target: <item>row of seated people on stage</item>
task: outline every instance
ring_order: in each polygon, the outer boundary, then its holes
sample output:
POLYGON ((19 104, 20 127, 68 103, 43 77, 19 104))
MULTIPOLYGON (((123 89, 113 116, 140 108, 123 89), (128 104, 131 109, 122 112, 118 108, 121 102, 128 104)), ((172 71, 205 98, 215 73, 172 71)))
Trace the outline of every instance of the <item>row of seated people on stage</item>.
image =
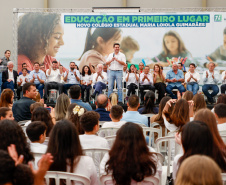
MULTIPOLYGON (((226 130, 226 94, 219 95, 219 102, 221 98, 222 103, 218 103, 213 107, 213 112, 206 108, 206 104, 202 95, 198 94, 194 95, 188 90, 181 98, 178 93, 178 99, 172 99, 169 96, 163 97, 158 108, 153 105, 155 97, 154 91, 148 91, 145 95, 145 105, 149 104, 140 108, 139 96, 135 95, 130 96, 128 100, 126 113, 120 105, 113 105, 107 112, 108 98, 105 94, 98 95, 96 101, 96 110, 88 110, 84 104, 88 105, 88 103, 81 104, 81 88, 77 85, 70 87, 69 93, 72 97, 71 101, 66 94, 62 94, 58 97, 56 105, 50 113, 43 103, 38 103, 33 101, 37 93, 35 84, 31 83, 26 83, 23 87, 23 98, 13 103, 13 108, 3 107, 0 108, 0 141, 0 167, 1 171, 0 175, 8 182, 22 182, 19 184, 25 184, 29 181, 33 184, 44 184, 43 179, 47 170, 54 171, 64 171, 82 175, 88 178, 92 185, 99 185, 98 178, 106 174, 111 176, 115 180, 117 184, 132 184, 143 181, 145 177, 150 177, 158 181, 167 180, 162 178, 165 172, 154 148, 147 145, 147 141, 143 134, 142 124, 148 127, 148 117, 141 114, 154 113, 150 120, 158 123, 163 127, 171 132, 175 132, 175 140, 181 148, 180 152, 174 155, 173 170, 173 179, 176 185, 186 184, 191 181, 189 184, 196 184, 193 180, 199 184, 218 184, 222 185, 221 174, 226 172, 226 147, 220 135, 220 131, 226 130), (102 124, 102 128, 118 128, 116 135, 115 142, 110 146, 100 129, 99 135, 97 135, 99 128, 99 121, 106 121, 102 124), (109 149, 104 156, 102 160, 95 163, 92 158, 85 155, 84 149, 102 148, 109 149), (25 131, 30 141, 28 146, 24 131, 17 123, 13 121, 14 117, 17 122, 26 120, 25 127, 25 131), (39 171, 32 171, 27 164, 34 161, 34 168, 39 171), (33 155, 35 153, 43 153, 44 155, 38 163, 39 158, 33 155), (44 139, 49 136, 48 142, 44 139), (24 176, 25 174, 27 178, 20 178, 24 176), (155 109, 155 113, 151 111, 155 109), (143 171, 144 167, 147 171, 143 171), (21 171, 22 175, 18 174, 21 171)), ((112 180, 109 184, 114 184, 112 180)))
MULTIPOLYGON (((91 97, 95 99, 96 94, 101 94, 103 89, 107 89, 108 75, 107 65, 98 64, 96 71, 92 66, 84 66, 81 75, 75 63, 76 62, 70 62, 70 69, 65 71, 65 69, 61 64, 60 67, 57 61, 53 61, 51 68, 45 71, 40 69, 40 64, 35 62, 33 71, 27 71, 25 62, 19 77, 17 72, 13 70, 13 62, 9 61, 7 64, 8 70, 2 72, 2 83, 3 81, 2 89, 9 88, 13 90, 17 88, 17 94, 19 97, 23 85, 27 82, 35 83, 38 90, 43 99, 43 89, 44 91, 44 98, 47 99, 49 89, 58 89, 60 94, 64 93, 67 94, 68 89, 75 84, 81 85, 82 91, 82 98, 84 101, 84 93, 86 90, 86 103, 90 100, 90 90, 93 85, 94 92, 91 97)), ((156 63, 153 70, 151 74, 149 66, 144 66, 137 71, 136 67, 132 64, 129 69, 125 66, 123 70, 123 77, 122 82, 126 83, 126 87, 128 90, 126 100, 127 100, 131 93, 135 94, 135 90, 139 88, 141 95, 141 104, 144 100, 144 90, 151 90, 153 91, 158 90, 158 94, 159 94, 157 102, 160 102, 167 92, 172 98, 176 98, 176 95, 171 91, 174 89, 178 89, 181 94, 187 90, 192 91, 194 95, 198 92, 199 88, 200 77, 199 73, 195 70, 195 64, 191 63, 189 67, 189 71, 184 75, 181 69, 181 64, 174 63, 172 66, 172 70, 168 71, 166 75, 163 72, 163 68, 156 63), (166 82, 169 84, 166 86, 166 82), (186 84, 186 89, 184 84, 184 83, 186 84)), ((204 72, 202 77, 203 81, 202 91, 206 95, 207 99, 210 104, 215 102, 214 97, 219 93, 218 83, 222 82, 221 93, 225 93, 226 87, 226 75, 225 70, 221 75, 221 81, 219 72, 215 70, 215 63, 210 62, 208 66, 208 70, 204 72), (213 90, 210 94, 209 90, 213 90)))

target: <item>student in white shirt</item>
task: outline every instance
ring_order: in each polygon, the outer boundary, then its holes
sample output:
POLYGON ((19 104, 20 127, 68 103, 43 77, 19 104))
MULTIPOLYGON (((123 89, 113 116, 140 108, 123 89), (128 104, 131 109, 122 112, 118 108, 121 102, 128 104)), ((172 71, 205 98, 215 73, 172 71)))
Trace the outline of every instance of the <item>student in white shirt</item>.
POLYGON ((83 149, 92 148, 109 148, 109 145, 106 139, 98 136, 95 134, 98 132, 99 128, 99 117, 100 117, 98 113, 94 111, 88 111, 82 115, 80 119, 80 123, 85 133, 84 135, 79 135, 80 141, 83 149))
POLYGON ((68 172, 73 173, 78 175, 82 175, 90 179, 90 185, 99 185, 95 166, 93 160, 88 156, 84 156, 83 153, 79 138, 78 133, 74 124, 66 119, 62 119, 64 120, 61 120, 54 126, 50 136, 47 151, 47 153, 51 153, 53 157, 53 162, 49 169, 49 171, 57 171, 68 172))
POLYGON ((154 177, 160 180, 162 172, 162 167, 158 160, 157 156, 155 154, 153 149, 149 149, 147 145, 144 137, 142 128, 138 124, 127 122, 118 130, 116 138, 114 143, 109 153, 106 153, 100 164, 100 174, 103 175, 107 174, 113 176, 113 178, 116 182, 109 182, 109 184, 139 184, 136 182, 142 182, 145 177, 154 177))
POLYGON ((130 67, 130 68, 127 74, 125 79, 127 83, 126 86, 127 84, 127 88, 128 90, 126 100, 128 100, 128 98, 130 95, 132 91, 132 94, 135 94, 135 89, 138 89, 139 81, 139 74, 137 74, 137 70, 134 64, 133 63, 130 67))
POLYGON ((143 104, 144 100, 144 90, 150 90, 154 92, 155 92, 155 88, 153 82, 153 78, 152 74, 149 73, 150 69, 149 66, 145 66, 144 70, 145 71, 141 73, 140 76, 140 86, 141 100, 141 104, 143 104))
POLYGON ((44 89, 45 93, 44 97, 46 98, 44 99, 47 99, 49 91, 49 89, 55 89, 59 90, 59 94, 62 94, 63 92, 63 83, 61 83, 61 78, 63 75, 63 66, 59 66, 58 67, 58 63, 57 61, 53 61, 51 66, 48 70, 47 68, 46 74, 47 78, 44 89), (59 67, 59 69, 57 68, 59 67))
POLYGON ((217 126, 219 131, 226 131, 226 104, 220 103, 216 105, 215 104, 214 111, 217 122, 217 126))
POLYGON ((29 76, 28 72, 26 68, 23 68, 22 70, 22 74, 20 75, 19 76, 17 80, 17 93, 19 100, 20 98, 20 93, 22 90, 23 85, 27 82, 29 82, 29 76))
POLYGON ((199 84, 198 84, 200 80, 200 77, 199 73, 195 71, 195 69, 196 67, 194 63, 191 63, 189 66, 189 70, 185 75, 185 83, 187 83, 187 90, 193 92, 193 95, 197 94, 197 92, 199 89, 199 84))
POLYGON ((106 89, 107 77, 107 73, 102 71, 103 70, 103 66, 102 64, 98 64, 97 67, 96 73, 93 74, 93 82, 94 86, 93 87, 95 90, 93 94, 90 96, 93 98, 95 98, 96 94, 99 94, 97 95, 101 94, 103 89, 106 89))
MULTIPOLYGON (((111 122, 107 122, 103 123, 102 128, 119 128, 127 122, 125 121, 120 121, 122 118, 123 113, 123 109, 122 107, 118 105, 114 105, 114 107, 113 105, 110 111, 110 114, 109 115, 112 121, 111 122)), ((98 135, 102 137, 105 137, 105 133, 102 131, 100 131, 98 135)))
POLYGON ((86 90, 86 102, 89 102, 90 94, 90 89, 92 88, 91 86, 93 79, 93 77, 90 69, 89 66, 85 65, 85 67, 84 65, 82 69, 81 80, 81 91, 82 101, 84 101, 84 93, 86 90))
POLYGON ((204 93, 208 100, 207 104, 211 104, 215 103, 213 97, 217 95, 219 91, 219 89, 217 85, 219 81, 219 71, 218 73, 215 69, 214 71, 215 67, 215 63, 211 62, 208 65, 208 70, 203 73, 203 80, 204 84, 202 88, 203 93, 204 93), (208 90, 213 90, 213 92, 211 93, 208 92, 208 90))

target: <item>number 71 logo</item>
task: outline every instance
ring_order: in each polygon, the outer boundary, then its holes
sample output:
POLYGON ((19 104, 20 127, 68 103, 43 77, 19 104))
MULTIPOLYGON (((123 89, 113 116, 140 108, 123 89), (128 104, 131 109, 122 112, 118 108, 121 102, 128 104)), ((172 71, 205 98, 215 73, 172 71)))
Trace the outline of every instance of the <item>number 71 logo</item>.
POLYGON ((222 20, 222 15, 218 14, 219 15, 214 15, 214 22, 221 22, 222 20))

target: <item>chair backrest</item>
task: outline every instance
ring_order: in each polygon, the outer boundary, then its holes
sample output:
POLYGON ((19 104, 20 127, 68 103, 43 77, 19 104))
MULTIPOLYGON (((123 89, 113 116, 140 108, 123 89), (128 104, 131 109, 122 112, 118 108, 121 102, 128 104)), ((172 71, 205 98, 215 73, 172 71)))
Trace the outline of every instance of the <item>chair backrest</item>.
POLYGON ((223 130, 219 131, 219 134, 223 136, 226 135, 226 130, 223 130))
POLYGON ((111 127, 107 127, 109 128, 100 128, 99 130, 99 134, 101 137, 105 137, 109 136, 116 135, 116 131, 117 132, 119 128, 111 127))
MULTIPOLYGON (((110 175, 104 175, 100 177, 100 179, 101 185, 105 185, 108 184, 108 181, 112 181, 110 182, 114 181, 112 180, 112 176, 110 175)), ((145 177, 143 181, 144 182, 145 181, 146 182, 150 182, 154 185, 159 185, 159 180, 156 178, 152 176, 148 177, 145 177)), ((112 182, 111 184, 113 184, 112 182)), ((139 184, 138 182, 137 184, 139 184)))
POLYGON ((103 123, 107 122, 105 121, 99 121, 99 126, 102 127, 103 123))
POLYGON ((155 147, 154 144, 154 133, 157 133, 159 138, 160 136, 161 138, 161 130, 157 128, 147 127, 142 127, 144 136, 149 138, 149 142, 148 145, 154 147, 155 147))
POLYGON ((24 121, 20 121, 17 123, 21 126, 24 126, 26 122, 31 121, 29 120, 22 120, 24 121))
POLYGON ((83 149, 83 150, 85 154, 85 155, 90 156, 93 160, 96 167, 97 173, 99 176, 99 169, 100 163, 103 158, 105 154, 109 152, 109 149, 107 148, 93 148, 91 149, 83 149))
POLYGON ((170 176, 170 168, 172 157, 172 153, 173 145, 175 145, 175 155, 179 153, 180 147, 181 149, 180 145, 176 144, 175 139, 175 137, 173 136, 168 136, 164 137, 161 137, 157 139, 156 140, 156 149, 159 154, 161 152, 160 147, 160 146, 163 142, 167 142, 168 146, 168 150, 163 153, 168 153, 167 162, 167 176, 170 176))
POLYGON ((38 169, 38 163, 42 156, 43 155, 45 154, 43 153, 34 153, 33 151, 32 155, 33 154, 35 160, 34 161, 34 168, 37 169, 38 169))
POLYGON ((71 181, 75 181, 83 184, 84 185, 90 185, 90 179, 87 177, 81 175, 77 175, 72 173, 65 172, 53 171, 48 171, 45 176, 46 182, 47 185, 51 184, 50 183, 50 179, 55 179, 55 183, 56 185, 60 185, 60 180, 64 180, 66 181, 66 185, 71 185, 71 181))
POLYGON ((221 135, 221 137, 224 143, 226 144, 226 135, 221 135))
POLYGON ((108 142, 110 149, 112 147, 116 137, 116 135, 111 135, 113 136, 108 136, 104 138, 108 141, 108 142))

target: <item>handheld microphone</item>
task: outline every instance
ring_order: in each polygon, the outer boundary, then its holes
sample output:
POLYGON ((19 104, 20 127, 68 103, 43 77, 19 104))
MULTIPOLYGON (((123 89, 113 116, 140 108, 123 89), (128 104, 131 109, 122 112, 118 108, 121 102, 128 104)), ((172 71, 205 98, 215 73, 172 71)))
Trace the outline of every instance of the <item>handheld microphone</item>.
POLYGON ((113 58, 115 55, 115 53, 113 53, 113 58))

